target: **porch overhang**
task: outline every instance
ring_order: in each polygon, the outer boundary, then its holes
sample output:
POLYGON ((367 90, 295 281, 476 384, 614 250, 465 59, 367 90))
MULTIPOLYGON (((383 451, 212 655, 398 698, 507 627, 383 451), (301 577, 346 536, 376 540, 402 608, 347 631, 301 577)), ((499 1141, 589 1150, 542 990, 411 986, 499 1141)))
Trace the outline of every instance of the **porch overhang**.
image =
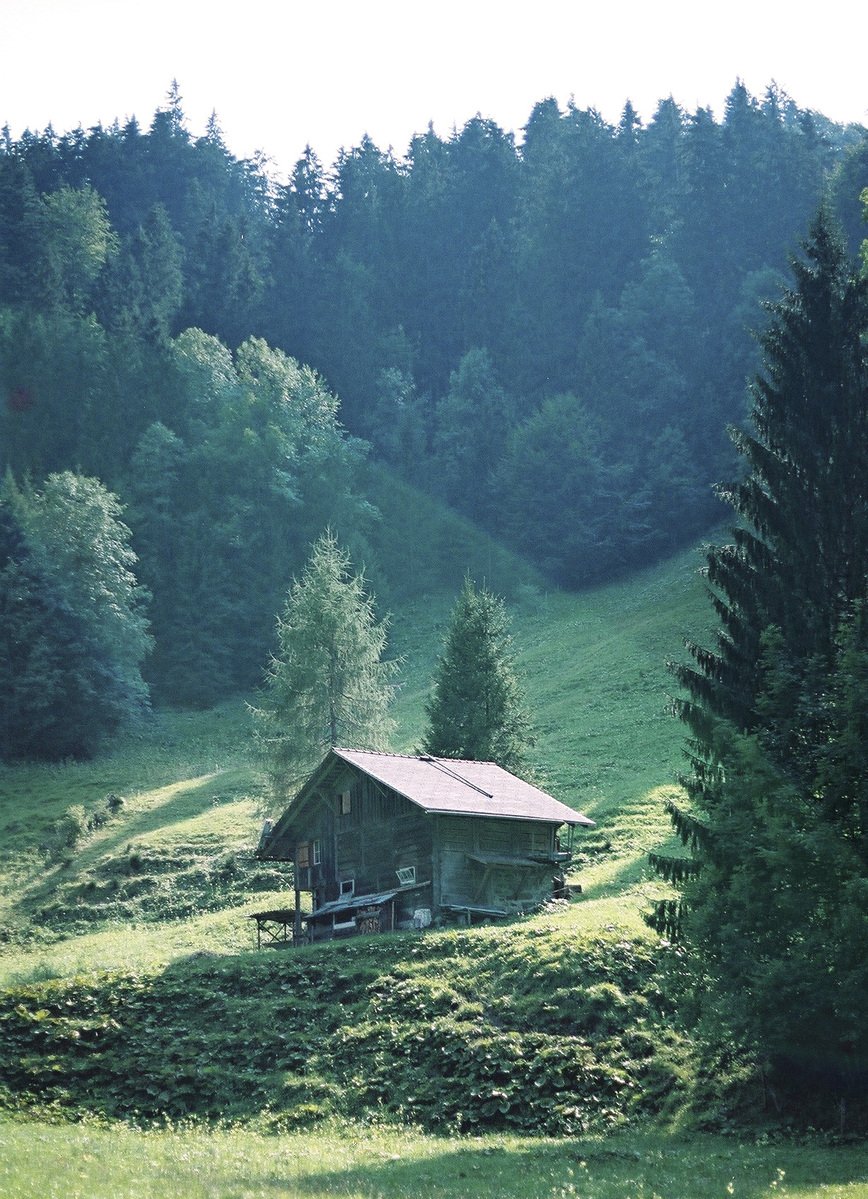
POLYGON ((541 855, 516 855, 500 854, 492 852, 475 851, 466 853, 468 859, 484 866, 499 866, 540 869, 552 865, 558 865, 569 861, 571 855, 562 853, 541 855))
POLYGON ((422 889, 430 885, 430 881, 424 881, 396 888, 380 893, 356 894, 350 896, 343 896, 335 900, 327 901, 304 918, 308 921, 328 918, 335 915, 348 914, 359 909, 379 907, 393 899, 400 894, 422 889))

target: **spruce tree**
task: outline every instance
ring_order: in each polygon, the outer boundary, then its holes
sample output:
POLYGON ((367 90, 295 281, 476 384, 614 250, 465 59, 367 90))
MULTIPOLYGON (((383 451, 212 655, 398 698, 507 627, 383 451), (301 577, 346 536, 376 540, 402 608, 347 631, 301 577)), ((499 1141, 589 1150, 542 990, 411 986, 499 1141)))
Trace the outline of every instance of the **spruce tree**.
POLYGON ((353 574, 348 553, 340 547, 334 534, 328 531, 315 543, 302 575, 291 586, 284 609, 277 621, 278 648, 268 667, 259 706, 254 709, 256 736, 265 771, 277 799, 314 767, 329 746, 384 749, 395 724, 389 714, 398 662, 381 660, 387 641, 388 621, 376 619, 373 600, 366 594, 364 576, 353 574))
POLYGON ((844 1096, 868 1076, 868 1027, 863 1000, 868 972, 862 949, 868 936, 868 774, 865 770, 868 552, 868 371, 864 339, 868 325, 865 281, 855 276, 828 216, 821 210, 793 270, 796 284, 772 308, 773 321, 762 339, 764 370, 753 386, 752 430, 732 433, 747 470, 724 494, 740 519, 731 544, 710 549, 707 566, 708 587, 722 626, 713 649, 689 645, 693 663, 673 668, 687 693, 675 706, 690 731, 687 807, 671 803, 669 816, 691 856, 653 858, 658 870, 678 886, 681 898, 660 904, 651 920, 660 931, 683 938, 693 951, 701 1007, 720 1032, 753 1047, 783 1082, 844 1096))
POLYGON ((531 742, 530 725, 517 675, 509 618, 504 601, 483 588, 479 591, 468 577, 453 609, 435 675, 433 696, 427 706, 428 726, 424 741, 424 751, 438 757, 487 761, 494 761, 506 769, 520 770, 531 742))

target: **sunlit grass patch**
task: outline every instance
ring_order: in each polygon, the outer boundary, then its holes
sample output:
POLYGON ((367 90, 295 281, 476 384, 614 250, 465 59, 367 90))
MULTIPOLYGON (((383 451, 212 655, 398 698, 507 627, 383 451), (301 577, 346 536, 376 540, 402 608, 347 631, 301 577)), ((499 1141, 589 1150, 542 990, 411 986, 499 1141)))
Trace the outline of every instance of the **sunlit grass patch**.
POLYGON ((868 1194, 868 1152, 864 1148, 766 1144, 706 1136, 683 1140, 657 1133, 612 1135, 606 1138, 533 1139, 514 1136, 459 1137, 426 1135, 422 1130, 336 1124, 321 1130, 275 1134, 233 1127, 214 1131, 182 1126, 149 1131, 102 1124, 71 1125, 0 1118, 0 1194, 18 1199, 282 1199, 409 1199, 663 1199, 767 1199, 775 1195, 798 1199, 865 1199, 868 1194))
POLYGON ((179 806, 161 821, 158 812, 149 828, 140 826, 126 830, 130 836, 146 839, 153 846, 168 846, 174 844, 229 847, 244 844, 255 846, 262 820, 262 808, 259 799, 244 795, 236 797, 232 779, 222 772, 192 782, 188 787, 196 789, 196 795, 190 794, 189 814, 179 806))
POLYGON ((176 921, 109 924, 95 931, 67 937, 53 944, 8 948, 0 952, 0 987, 16 985, 33 980, 70 978, 81 975, 122 970, 152 970, 198 953, 233 955, 256 949, 255 923, 249 918, 252 912, 291 905, 292 892, 261 893, 237 907, 208 912, 176 921))
POLYGON ((136 796, 221 771, 245 768, 249 745, 249 717, 243 699, 235 699, 207 712, 156 711, 136 730, 115 737, 94 760, 59 764, 0 764, 0 861, 10 854, 33 848, 50 836, 52 826, 71 806, 80 805, 88 814, 104 802, 107 795, 136 796))

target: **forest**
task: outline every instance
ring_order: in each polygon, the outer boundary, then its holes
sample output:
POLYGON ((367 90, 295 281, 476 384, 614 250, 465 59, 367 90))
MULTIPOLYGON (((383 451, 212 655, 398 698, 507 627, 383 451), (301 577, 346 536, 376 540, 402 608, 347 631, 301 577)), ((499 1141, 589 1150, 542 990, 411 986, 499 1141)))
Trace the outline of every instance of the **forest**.
MULTIPOLYGON (((663 99, 646 126, 627 103, 616 127, 589 111, 541 99, 518 136, 477 115, 445 140, 429 129, 401 157, 364 139, 327 167, 310 148, 284 183, 271 177, 267 160, 239 161, 228 152, 215 116, 201 136, 189 131, 177 83, 150 123, 23 134, 0 142, 0 462, 5 473, 3 537, 28 541, 30 584, 69 626, 51 653, 72 653, 74 623, 84 621, 102 682, 79 676, 74 693, 107 695, 98 725, 109 729, 153 698, 202 706, 257 684, 273 643, 275 614, 309 547, 327 526, 336 531, 387 606, 406 580, 384 576, 377 556, 383 518, 371 493, 371 472, 427 492, 532 561, 553 584, 575 590, 618 577, 696 541, 723 518, 712 485, 737 469, 726 427, 746 419, 745 382, 756 369, 763 305, 785 286, 788 258, 826 195, 854 252, 864 235, 858 194, 868 182, 868 144, 863 127, 839 127, 770 86, 760 99, 736 82, 721 120, 663 99), (106 578, 99 562, 60 568, 50 546, 69 543, 69 521, 96 522, 102 561, 123 593, 107 602, 104 623, 81 600, 106 578)), ((98 728, 58 736, 56 756, 88 749, 98 728)))

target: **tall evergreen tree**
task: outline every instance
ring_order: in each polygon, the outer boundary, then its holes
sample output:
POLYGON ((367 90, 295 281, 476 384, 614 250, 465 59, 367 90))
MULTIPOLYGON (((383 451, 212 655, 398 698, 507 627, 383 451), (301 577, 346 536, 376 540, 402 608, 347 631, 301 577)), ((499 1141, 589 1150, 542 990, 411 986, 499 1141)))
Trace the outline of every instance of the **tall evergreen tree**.
POLYGON ((683 936, 692 947, 701 980, 702 1006, 714 1021, 760 1051, 782 1079, 803 1084, 807 1075, 842 1095, 868 1078, 868 1027, 862 999, 868 973, 862 951, 868 931, 864 897, 868 884, 868 777, 859 745, 866 732, 864 683, 868 666, 865 607, 868 590, 868 305, 865 282, 854 275, 830 219, 822 211, 812 225, 803 260, 794 261, 795 286, 772 309, 774 319, 762 339, 766 369, 753 388, 753 430, 733 433, 747 469, 744 479, 723 491, 740 518, 733 544, 710 550, 707 574, 722 627, 714 649, 690 646, 694 663, 675 668, 688 695, 677 706, 690 731, 692 771, 686 782, 691 807, 669 806, 673 824, 693 856, 653 859, 659 870, 681 888, 681 899, 660 904, 653 919, 658 929, 683 936))
POLYGON ((259 706, 254 709, 257 742, 271 787, 277 798, 317 764, 325 748, 336 744, 368 748, 384 748, 395 725, 389 714, 398 662, 381 660, 387 641, 388 621, 376 619, 373 600, 366 593, 363 575, 352 574, 350 558, 329 530, 315 544, 302 575, 293 584, 277 624, 278 649, 269 666, 259 706))
POLYGON ((449 392, 437 406, 434 454, 439 484, 450 503, 473 518, 480 519, 485 513, 490 497, 491 468, 501 459, 512 426, 515 422, 515 406, 497 380, 488 350, 476 348, 467 352, 450 378, 449 392))
POLYGON ((693 699, 734 720, 748 732, 756 727, 757 664, 762 634, 770 626, 780 627, 793 660, 805 663, 818 655, 824 664, 830 663, 839 622, 863 593, 868 555, 868 519, 865 495, 868 418, 864 337, 866 322, 866 284, 853 275, 829 217, 822 211, 814 221, 803 260, 793 262, 796 287, 772 308, 774 320, 762 338, 766 370, 753 387, 753 433, 734 429, 732 437, 747 466, 745 479, 720 491, 744 521, 734 532, 734 545, 711 551, 708 578, 718 597, 714 601, 725 630, 715 654, 695 653, 698 669, 681 672, 693 699))
POLYGON ((483 588, 479 591, 468 577, 453 609, 435 676, 433 696, 427 706, 428 725, 424 741, 424 751, 438 757, 496 762, 508 770, 521 770, 531 743, 530 725, 516 668, 508 614, 503 600, 483 588))

